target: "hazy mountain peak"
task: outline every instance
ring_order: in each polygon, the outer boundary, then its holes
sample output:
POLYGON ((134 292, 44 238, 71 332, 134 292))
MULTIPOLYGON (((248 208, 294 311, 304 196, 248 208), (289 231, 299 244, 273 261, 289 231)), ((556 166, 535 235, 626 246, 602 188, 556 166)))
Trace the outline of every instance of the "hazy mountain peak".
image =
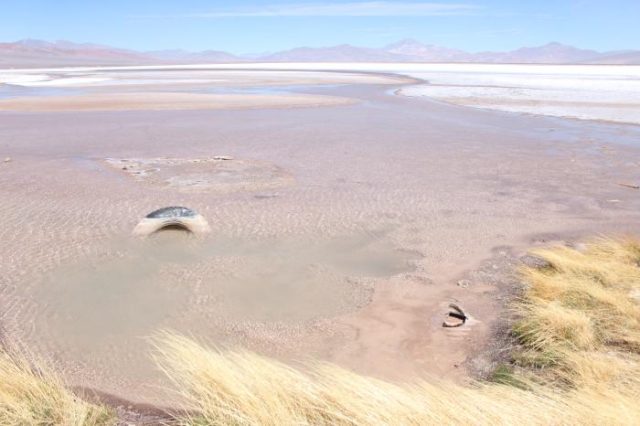
POLYGON ((51 44, 51 43, 42 40, 34 39, 23 39, 15 42, 14 44, 30 47, 42 47, 51 44))
POLYGON ((415 46, 420 45, 420 46, 424 45, 423 43, 415 39, 411 38, 406 38, 390 44, 385 47, 386 50, 390 50, 398 47, 405 46, 415 46))
POLYGON ((546 47, 548 48, 555 47, 571 47, 573 46, 566 45, 559 42, 553 41, 539 47, 544 48, 546 47))
POLYGON ((563 44, 556 42, 552 42, 541 46, 519 48, 510 52, 492 52, 485 54, 491 59, 490 62, 523 63, 578 63, 598 57, 600 53, 593 50, 580 49, 572 46, 563 44))
MULTIPOLYGON (((589 63, 640 64, 640 51, 621 51, 601 53, 593 50, 582 49, 556 42, 551 42, 541 46, 525 47, 507 52, 493 52, 469 53, 461 50, 427 44, 411 38, 407 38, 380 48, 367 48, 344 44, 327 47, 299 47, 279 52, 250 57, 255 62, 402 62, 505 63, 589 63)), ((141 52, 88 43, 78 43, 62 40, 52 42, 33 39, 26 39, 10 43, 0 43, 0 67, 67 65, 109 65, 171 63, 231 63, 247 61, 247 59, 223 51, 211 50, 192 52, 180 49, 174 49, 146 52, 141 52)))
POLYGON ((430 44, 425 44, 413 39, 404 39, 389 45, 384 49, 391 53, 406 56, 414 61, 437 62, 455 61, 456 62, 465 60, 469 58, 469 53, 460 50, 437 46, 430 44))

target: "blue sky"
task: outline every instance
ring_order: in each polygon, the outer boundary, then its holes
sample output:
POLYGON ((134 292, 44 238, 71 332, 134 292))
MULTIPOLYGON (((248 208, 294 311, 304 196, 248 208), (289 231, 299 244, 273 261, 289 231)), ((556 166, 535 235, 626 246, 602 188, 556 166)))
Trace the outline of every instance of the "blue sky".
POLYGON ((347 43, 360 46, 379 47, 404 38, 472 51, 512 49, 555 41, 598 50, 640 49, 640 0, 567 0, 509 1, 502 0, 406 1, 299 1, 255 0, 251 1, 157 0, 102 0, 1 0, 0 5, 0 41, 12 41, 25 38, 99 43, 141 50, 182 48, 190 50, 214 49, 240 53, 261 53, 301 46, 326 46, 347 43))

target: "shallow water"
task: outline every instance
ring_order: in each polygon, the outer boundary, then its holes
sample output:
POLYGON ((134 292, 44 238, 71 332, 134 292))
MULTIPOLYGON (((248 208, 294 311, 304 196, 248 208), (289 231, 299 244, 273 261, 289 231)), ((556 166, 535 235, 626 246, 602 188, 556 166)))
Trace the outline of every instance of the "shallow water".
POLYGON ((185 91, 199 93, 226 94, 241 94, 264 95, 280 95, 289 94, 294 92, 307 93, 319 88, 324 89, 333 89, 342 87, 345 85, 333 84, 296 85, 268 85, 244 87, 219 86, 204 88, 199 90, 185 89, 185 91))
POLYGON ((160 327, 173 326, 172 319, 180 318, 184 312, 190 311, 190 320, 197 323, 200 308, 232 321, 297 322, 329 317, 355 309, 368 301, 369 289, 353 280, 360 278, 389 276, 411 270, 416 254, 394 250, 390 244, 382 240, 384 231, 321 241, 278 240, 254 242, 230 238, 214 238, 202 240, 178 229, 160 232, 145 240, 122 238, 111 242, 110 254, 107 259, 80 259, 53 272, 37 290, 36 299, 48 302, 37 319, 37 332, 54 338, 60 346, 82 351, 96 350, 105 339, 109 340, 147 335, 160 327), (189 283, 190 270, 205 270, 204 277, 189 283))
POLYGON ((0 84, 0 99, 6 99, 20 97, 58 96, 73 95, 83 94, 84 90, 74 88, 42 87, 31 87, 9 84, 0 84))

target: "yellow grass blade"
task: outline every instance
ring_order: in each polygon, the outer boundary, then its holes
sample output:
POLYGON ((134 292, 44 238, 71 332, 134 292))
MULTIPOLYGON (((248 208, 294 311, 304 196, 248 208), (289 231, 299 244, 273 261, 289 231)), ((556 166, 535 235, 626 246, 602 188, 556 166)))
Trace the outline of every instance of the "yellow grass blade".
POLYGON ((93 426, 114 424, 114 418, 109 410, 83 401, 67 389, 61 379, 55 374, 47 369, 43 363, 30 362, 24 354, 17 352, 0 351, 0 425, 5 426, 59 425, 68 426, 93 426))

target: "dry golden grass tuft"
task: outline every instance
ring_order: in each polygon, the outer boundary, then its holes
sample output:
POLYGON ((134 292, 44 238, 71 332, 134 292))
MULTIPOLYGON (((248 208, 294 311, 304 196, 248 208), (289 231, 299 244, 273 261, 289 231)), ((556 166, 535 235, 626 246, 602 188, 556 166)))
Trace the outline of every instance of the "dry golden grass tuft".
POLYGON ((637 293, 640 288, 640 242, 630 239, 621 240, 599 239, 583 246, 581 250, 563 247, 540 250, 533 253, 548 261, 550 267, 538 269, 527 268, 521 272, 527 285, 523 299, 516 307, 522 319, 515 325, 514 330, 525 350, 521 353, 524 366, 544 368, 546 373, 576 385, 584 384, 588 375, 595 378, 625 376, 634 377, 624 371, 638 368, 640 349, 640 311, 637 293))
POLYGON ((469 386, 423 381, 407 384, 395 384, 356 374, 338 367, 321 363, 309 364, 299 369, 244 351, 219 351, 170 332, 160 333, 154 338, 157 362, 176 386, 185 402, 184 425, 345 425, 514 424, 529 425, 640 424, 640 310, 638 296, 640 285, 640 243, 633 240, 614 240, 602 239, 586 245, 581 251, 563 246, 535 252, 550 263, 543 269, 526 268, 521 273, 528 287, 516 307, 520 319, 513 327, 522 347, 514 355, 514 364, 499 371, 500 383, 477 383, 469 386))
POLYGON ((0 425, 7 426, 57 425, 72 426, 93 426, 114 424, 115 420, 113 415, 108 409, 83 401, 66 388, 61 379, 55 374, 46 369, 43 363, 28 362, 28 357, 18 352, 0 351, 0 425))

